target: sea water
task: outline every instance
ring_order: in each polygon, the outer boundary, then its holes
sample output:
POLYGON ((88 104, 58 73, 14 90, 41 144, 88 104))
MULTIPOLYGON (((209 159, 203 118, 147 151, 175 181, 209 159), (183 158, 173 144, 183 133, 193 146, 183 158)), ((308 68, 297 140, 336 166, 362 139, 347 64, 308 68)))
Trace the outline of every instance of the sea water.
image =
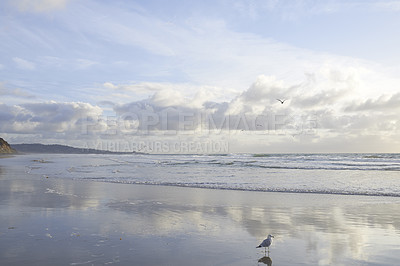
POLYGON ((105 155, 61 154, 27 154, 8 158, 1 162, 21 168, 33 177, 44 178, 64 178, 68 179, 133 184, 167 185, 173 186, 255 191, 338 194, 389 196, 400 196, 400 154, 229 154, 207 155, 135 154, 123 155, 109 154, 105 155))

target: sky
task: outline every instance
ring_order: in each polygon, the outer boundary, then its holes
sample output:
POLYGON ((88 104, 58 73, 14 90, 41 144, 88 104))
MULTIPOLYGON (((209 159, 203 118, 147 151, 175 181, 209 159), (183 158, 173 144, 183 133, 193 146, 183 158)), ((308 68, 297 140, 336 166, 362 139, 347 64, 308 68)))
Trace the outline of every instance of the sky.
POLYGON ((143 1, 45 0, 3 0, 0 5, 0 135, 10 143, 42 143, 125 151, 141 151, 157 153, 233 153, 237 152, 260 153, 387 152, 400 152, 400 1, 327 1, 295 0, 291 1, 261 0, 166 1, 156 0, 143 1), (282 105, 277 99, 286 100, 282 105))

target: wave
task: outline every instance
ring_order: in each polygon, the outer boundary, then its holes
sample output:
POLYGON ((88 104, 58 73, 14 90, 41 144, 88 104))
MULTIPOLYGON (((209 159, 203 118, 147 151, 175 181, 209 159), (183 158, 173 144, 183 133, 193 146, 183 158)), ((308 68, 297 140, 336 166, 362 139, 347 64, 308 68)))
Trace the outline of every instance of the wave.
POLYGON ((252 154, 252 157, 257 157, 255 158, 260 157, 270 157, 274 155, 270 154, 252 154))
POLYGON ((255 161, 227 160, 223 161, 219 160, 210 160, 204 161, 197 160, 189 161, 164 161, 158 162, 163 165, 173 166, 194 165, 192 164, 201 165, 211 165, 224 167, 228 166, 250 168, 276 169, 299 170, 332 170, 349 171, 353 170, 362 171, 400 171, 400 164, 385 164, 381 163, 377 164, 345 163, 339 163, 332 162, 327 165, 320 163, 311 164, 304 163, 294 164, 294 162, 289 163, 286 165, 279 162, 265 162, 255 161))
POLYGON ((332 194, 359 195, 392 196, 399 197, 400 193, 398 186, 400 167, 400 155, 377 155, 385 158, 363 158, 372 154, 347 154, 343 155, 331 154, 304 155, 300 154, 259 154, 258 157, 251 154, 230 154, 226 156, 192 155, 168 155, 125 156, 118 155, 96 156, 89 157, 81 156, 66 158, 62 156, 53 156, 43 159, 52 160, 51 164, 32 162, 33 156, 27 156, 28 160, 25 164, 33 174, 40 176, 48 176, 78 180, 135 184, 166 185, 173 186, 272 192, 332 194))
POLYGON ((216 182, 211 183, 205 182, 191 183, 169 182, 142 181, 122 180, 98 179, 93 179, 93 181, 97 181, 113 183, 118 183, 140 185, 168 186, 191 188, 213 189, 218 190, 231 190, 238 191, 261 192, 284 193, 295 193, 312 194, 335 195, 369 196, 392 197, 400 197, 400 193, 390 192, 362 191, 353 191, 349 190, 347 191, 331 189, 319 189, 285 188, 247 188, 238 186, 234 186, 221 182, 220 183, 216 182))
POLYGON ((372 155, 370 154, 362 156, 362 158, 369 159, 395 159, 400 157, 400 154, 394 153, 392 154, 372 154, 372 155))
POLYGON ((253 167, 257 167, 267 169, 277 169, 298 170, 319 170, 340 171, 400 171, 400 167, 372 167, 368 168, 358 167, 318 167, 310 166, 306 167, 288 166, 270 166, 256 165, 251 166, 253 167))

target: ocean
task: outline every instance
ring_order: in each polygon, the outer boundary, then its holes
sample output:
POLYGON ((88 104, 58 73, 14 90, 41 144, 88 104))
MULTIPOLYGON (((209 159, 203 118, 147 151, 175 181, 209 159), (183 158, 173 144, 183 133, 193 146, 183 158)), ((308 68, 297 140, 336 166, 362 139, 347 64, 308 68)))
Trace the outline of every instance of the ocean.
POLYGON ((14 156, 0 162, 22 169, 33 178, 45 178, 70 179, 94 182, 108 182, 130 184, 141 184, 233 190, 277 192, 337 194, 400 197, 400 154, 237 154, 197 155, 143 154, 121 155, 32 154, 14 156))

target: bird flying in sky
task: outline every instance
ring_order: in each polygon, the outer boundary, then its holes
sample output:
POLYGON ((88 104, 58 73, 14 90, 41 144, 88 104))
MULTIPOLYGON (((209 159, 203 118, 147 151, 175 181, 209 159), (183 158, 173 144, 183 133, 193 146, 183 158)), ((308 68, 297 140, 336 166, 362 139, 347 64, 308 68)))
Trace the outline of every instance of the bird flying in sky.
POLYGON ((283 103, 287 100, 283 100, 277 99, 281 104, 285 104, 283 103))

